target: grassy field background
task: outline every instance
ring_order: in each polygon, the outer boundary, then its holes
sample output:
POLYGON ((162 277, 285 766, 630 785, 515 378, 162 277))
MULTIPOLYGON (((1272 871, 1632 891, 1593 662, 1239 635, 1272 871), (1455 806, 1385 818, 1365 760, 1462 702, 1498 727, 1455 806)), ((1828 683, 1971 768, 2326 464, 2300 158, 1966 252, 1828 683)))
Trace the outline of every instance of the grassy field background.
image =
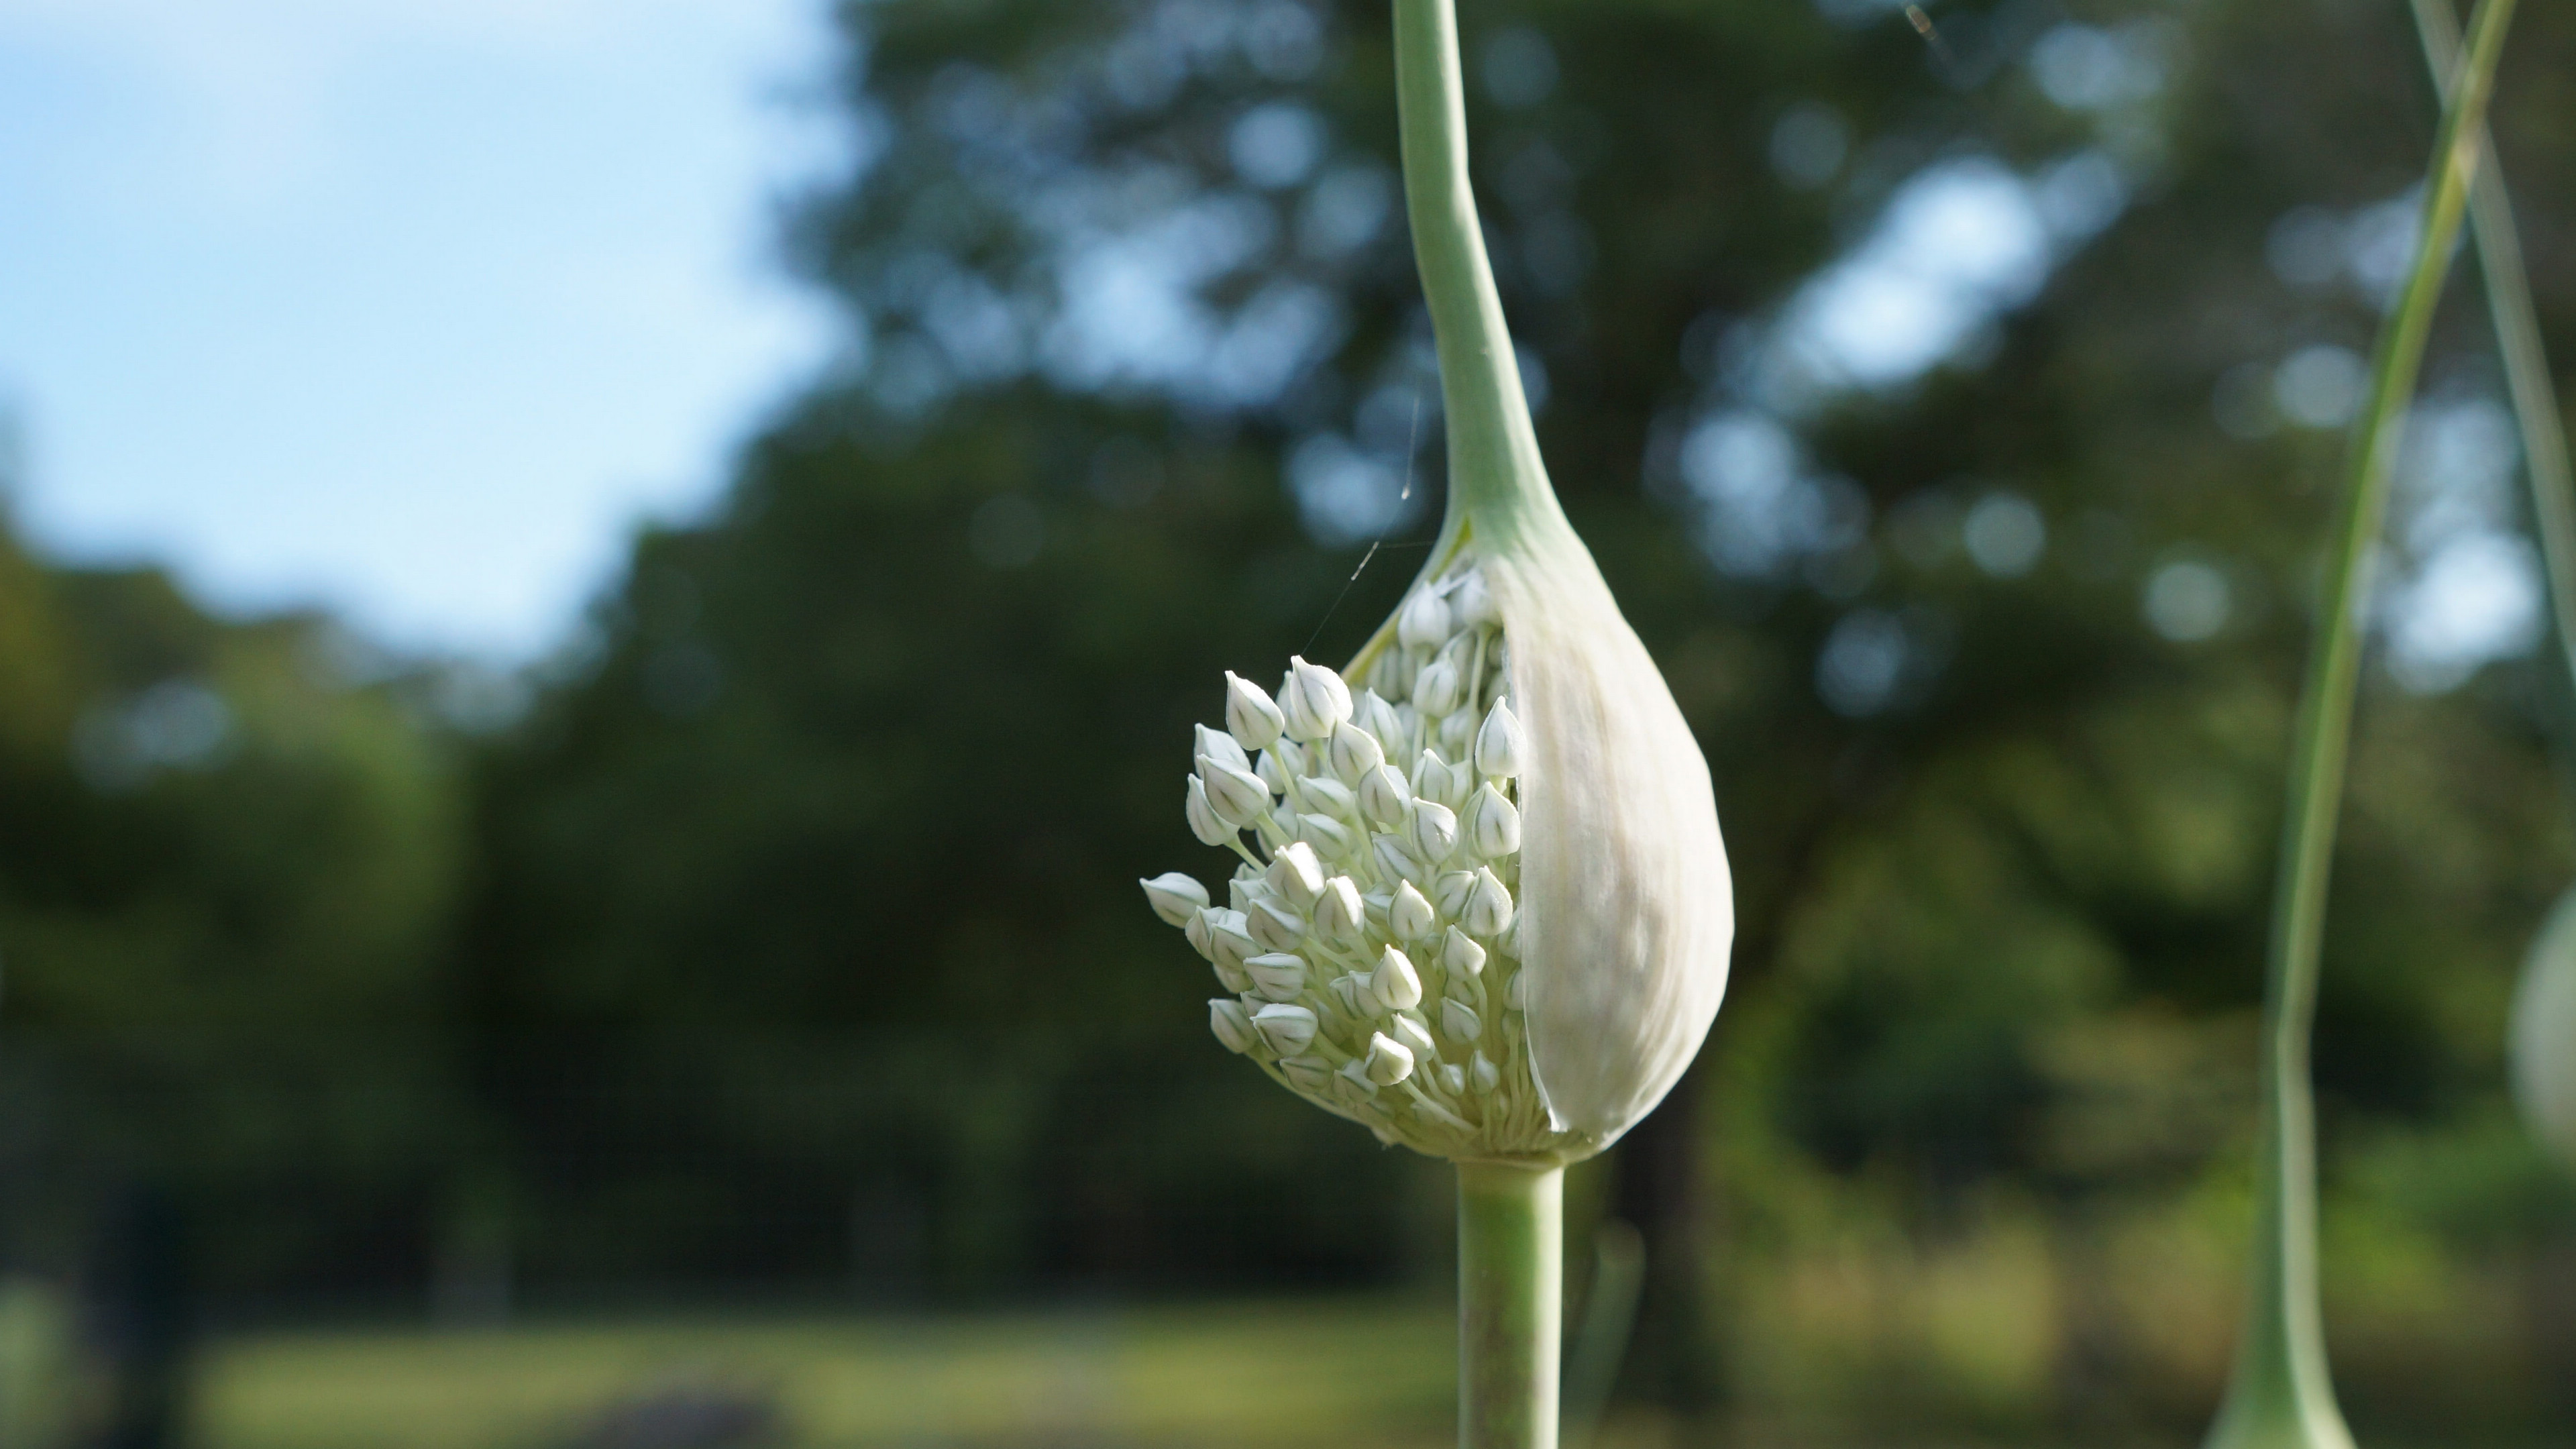
POLYGON ((209 1348, 199 1386, 199 1443, 206 1449, 488 1449, 657 1440, 641 1421, 656 1414, 666 1431, 684 1414, 763 1404, 775 1414, 773 1442, 805 1446, 1180 1446, 1328 1444, 1344 1449, 1440 1445, 1451 1432, 1453 1330, 1445 1307, 1416 1301, 1343 1300, 946 1319, 767 1318, 565 1322, 468 1330, 392 1329, 260 1333, 223 1339, 209 1348))

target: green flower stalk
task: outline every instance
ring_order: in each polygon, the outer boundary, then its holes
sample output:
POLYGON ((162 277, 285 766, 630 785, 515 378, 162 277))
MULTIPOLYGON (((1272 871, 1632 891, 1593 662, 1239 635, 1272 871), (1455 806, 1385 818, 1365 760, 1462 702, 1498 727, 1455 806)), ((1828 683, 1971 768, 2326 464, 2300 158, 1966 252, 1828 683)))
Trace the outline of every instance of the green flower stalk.
POLYGON ((2327 892, 2360 659, 2369 552, 2380 531, 2403 422, 2480 155, 2484 115, 2514 0, 2480 0, 2433 154, 2410 276, 2377 342, 2369 405, 2357 424, 2329 545, 2318 640, 2304 685, 2294 741, 2284 847, 2267 975, 2261 1077, 2262 1133, 2251 1293, 2229 1389, 2207 1442, 2212 1449, 2351 1449, 2352 1439, 2336 1404, 2325 1352, 2317 1284, 2313 1094, 2309 1058, 2327 892))
MULTIPOLYGON (((2511 201, 2498 167, 2488 165, 2471 184, 2469 212, 2494 328, 2521 437, 2534 519, 2544 561, 2555 634, 2570 686, 2576 686, 2576 479, 2572 479, 2567 442, 2521 251, 2511 201)), ((2515 1099, 2534 1135, 2567 1166, 2576 1169, 2576 890, 2562 896, 2529 951, 2513 1007, 2508 1045, 2515 1099)), ((2414 0, 2413 10, 2425 55, 2437 83, 2448 88, 2457 67, 2460 36, 2447 0, 2414 0)), ((2570 737, 2562 743, 2576 752, 2576 715, 2564 721, 2570 737)))
POLYGON ((1548 1449, 1556 1443, 1563 1166, 1605 1150, 1658 1103, 1697 1052, 1723 996, 1734 924, 1729 874, 1705 760, 1666 686, 1559 507, 1541 461, 1469 189, 1460 70, 1452 0, 1395 0, 1396 54, 1408 210, 1441 362, 1450 473, 1445 519, 1429 560, 1396 611, 1344 671, 1293 660, 1276 693, 1229 674, 1223 730, 1200 725, 1184 811, 1199 840, 1238 856, 1222 905, 1185 872, 1142 882, 1158 915, 1185 932, 1229 994, 1209 1002, 1213 1034, 1291 1091, 1396 1143, 1459 1164, 1462 1445, 1469 1449, 1548 1449))

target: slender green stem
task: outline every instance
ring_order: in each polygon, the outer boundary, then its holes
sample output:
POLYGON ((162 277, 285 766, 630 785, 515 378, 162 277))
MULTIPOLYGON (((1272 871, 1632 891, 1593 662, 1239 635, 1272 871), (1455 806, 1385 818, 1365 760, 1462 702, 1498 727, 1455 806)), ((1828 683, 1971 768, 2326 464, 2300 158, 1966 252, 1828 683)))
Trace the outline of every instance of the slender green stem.
POLYGON ((1480 533, 1513 530, 1531 523, 1564 525, 1546 475, 1478 219, 1469 176, 1462 75, 1453 0, 1394 0, 1396 70, 1404 182, 1417 262, 1437 340, 1449 457, 1449 500, 1444 535, 1453 534, 1472 515, 1480 533))
MULTIPOLYGON (((2542 339, 2508 189, 2498 164, 2480 167, 2469 193, 2469 220, 2523 448, 2533 514, 2549 587, 2555 633, 2567 670, 2565 683, 2576 688, 2576 491, 2561 410, 2542 339)), ((2429 67, 2447 102, 2457 66, 2460 38, 2449 0, 2413 0, 2413 11, 2429 67)), ((2576 707, 2563 711, 2562 729, 2576 737, 2576 707)), ((2480 151, 2492 158, 2492 145, 2481 129, 2480 151)), ((2576 738, 2570 738, 2571 757, 2576 757, 2576 738)))
POLYGON ((1465 1162, 1459 1164, 1460 1449, 1554 1449, 1558 1442, 1560 1329, 1562 1301, 1563 1169, 1465 1162))
POLYGON ((2309 1058, 2327 892, 2360 659, 2369 556, 2383 521, 2394 458, 2479 154, 2485 109, 2514 0, 2479 0, 2467 51, 2442 121, 2420 214, 2418 250, 2405 288, 2378 341, 2369 406, 2357 426, 2330 539, 2320 629, 2303 690, 2293 750, 2285 841, 2267 975, 2261 1083, 2264 1119, 2253 1271, 2246 1321, 2228 1394, 2208 1442, 2214 1449, 2301 1446, 2305 1449, 2344 1449, 2352 1443, 2332 1394, 2317 1297, 2314 1111, 2309 1058))

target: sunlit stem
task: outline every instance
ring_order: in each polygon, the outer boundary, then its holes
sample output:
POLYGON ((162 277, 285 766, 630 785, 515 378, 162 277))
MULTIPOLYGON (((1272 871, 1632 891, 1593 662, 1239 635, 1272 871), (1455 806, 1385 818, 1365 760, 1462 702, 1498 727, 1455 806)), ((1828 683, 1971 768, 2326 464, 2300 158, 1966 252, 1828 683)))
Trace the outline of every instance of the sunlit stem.
POLYGON ((1554 1449, 1558 1442, 1560 1336, 1562 1287, 1563 1169, 1463 1162, 1459 1166, 1460 1449, 1554 1449))
POLYGON ((2376 345, 2370 400, 2352 441, 2328 547, 2319 636, 2305 680, 2294 740, 2283 855, 2267 974, 2261 1081, 2263 1127, 2249 1304, 2229 1390, 2208 1442, 2215 1449, 2346 1449, 2352 1442, 2335 1402, 2324 1348, 2317 1280, 2313 1095, 2309 1059, 2326 899, 2360 661, 2369 556, 2384 517, 2394 457, 2481 148, 2484 115, 2514 0, 2480 0, 2435 147, 2421 209, 2418 245, 2406 286, 2376 345))
MULTIPOLYGON (((2576 688, 2576 477, 2572 477, 2565 429, 2540 330, 2507 186, 2498 165, 2481 166, 2471 185, 2467 212, 2521 439, 2535 525, 2547 575, 2555 629, 2570 688, 2576 688)), ((2414 0, 2413 9, 2427 62, 2447 101, 2457 69, 2460 38, 2449 0, 2414 0)), ((2566 718, 2572 757, 2576 757, 2576 707, 2566 718)), ((2480 152, 2494 154, 2481 129, 2480 152)))

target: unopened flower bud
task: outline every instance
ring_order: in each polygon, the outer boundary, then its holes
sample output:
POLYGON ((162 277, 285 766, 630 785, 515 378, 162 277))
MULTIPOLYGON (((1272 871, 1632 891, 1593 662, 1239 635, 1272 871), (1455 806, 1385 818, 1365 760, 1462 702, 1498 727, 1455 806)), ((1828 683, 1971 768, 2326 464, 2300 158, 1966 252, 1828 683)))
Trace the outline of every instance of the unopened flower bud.
POLYGON ((1424 993, 1418 974, 1405 954, 1391 945, 1382 951, 1377 967, 1369 979, 1373 992, 1386 1006, 1396 1009, 1409 1009, 1420 1005, 1424 993))
POLYGON ((1404 646, 1419 648, 1435 647, 1445 642, 1452 632, 1451 613, 1448 604, 1429 589, 1418 589, 1403 604, 1398 615, 1398 639, 1404 646))
POLYGON ((1479 1015, 1474 1009, 1453 998, 1443 997, 1441 1004, 1441 1023, 1443 1032, 1457 1041, 1474 1041, 1481 1037, 1482 1025, 1479 1015))
POLYGON ((1388 931, 1398 940, 1410 941, 1419 940, 1431 934, 1437 928, 1437 917, 1430 902, 1407 880, 1399 884, 1391 900, 1388 911, 1388 931))
POLYGON ((1157 916, 1167 924, 1178 927, 1190 927, 1198 914, 1210 901, 1203 883, 1184 873, 1170 872, 1152 879, 1139 882, 1157 916))
POLYGON ((1460 771, 1471 774, 1473 744, 1479 725, 1478 718, 1472 709, 1462 707, 1440 718, 1435 734, 1436 746, 1445 759, 1456 761, 1460 771))
POLYGON ((1511 924, 1514 911, 1513 899, 1489 868, 1478 868, 1474 886, 1463 913, 1459 916, 1460 923, 1471 933, 1489 937, 1497 936, 1511 924))
POLYGON ((1365 1070, 1369 1080, 1380 1086, 1394 1086, 1408 1078, 1414 1070, 1415 1059, 1412 1051, 1383 1032, 1372 1033, 1365 1061, 1365 1070))
POLYGON ((1367 925, 1365 908, 1354 881, 1347 875, 1334 877, 1326 882, 1314 908, 1313 929, 1323 940, 1338 945, 1355 944, 1363 938, 1367 925))
POLYGON ((1384 762, 1383 748, 1376 736, 1346 720, 1334 727, 1327 751, 1327 763, 1334 776, 1343 781, 1356 785, 1366 773, 1384 762))
POLYGON ((1249 1015, 1238 1001, 1228 998, 1218 998, 1209 1001, 1211 1031, 1230 1052, 1241 1054, 1251 1051, 1258 1038, 1249 1015))
POLYGON ((1425 667, 1417 678, 1411 701, 1428 718, 1438 718, 1456 708, 1466 686, 1457 664, 1449 652, 1444 651, 1425 667))
POLYGON ((1453 618, 1460 628, 1472 628, 1500 624, 1500 615, 1481 570, 1470 570, 1450 599, 1453 618))
POLYGON ((1474 761, 1477 771, 1492 778, 1512 778, 1522 773, 1527 751, 1522 725, 1505 700, 1498 700, 1487 716, 1477 736, 1474 761))
POLYGON ((1354 1057, 1343 1065, 1339 1074, 1345 1084, 1345 1101, 1358 1106, 1363 1106, 1376 1097, 1379 1087, 1368 1075, 1368 1061, 1366 1057, 1354 1057))
POLYGON ((1416 800, 1409 816, 1406 837, 1415 855, 1427 866, 1436 867, 1447 859, 1457 845, 1459 831, 1459 820, 1449 808, 1429 800, 1416 800))
POLYGON ((1443 943, 1441 961, 1443 969, 1453 978, 1477 976, 1482 972, 1488 959, 1487 952, 1455 925, 1446 931, 1443 943))
POLYGON ((1302 911, 1311 909, 1323 889, 1326 878, 1319 860, 1312 847, 1301 841, 1283 845, 1274 854, 1271 864, 1263 879, 1286 903, 1302 911))
POLYGON ((1284 731, 1292 740, 1315 741, 1329 738, 1334 726, 1350 718, 1352 702, 1346 685, 1337 672, 1293 657, 1278 702, 1284 715, 1284 731))
POLYGON ((1466 1092, 1468 1081, 1466 1068, 1453 1064, 1444 1064, 1438 1068, 1437 1075, 1443 1090, 1451 1097, 1463 1096, 1466 1092))
POLYGON ((1476 880, 1473 871, 1458 870, 1442 874, 1433 881, 1430 896, 1442 917, 1454 921, 1462 919, 1475 888, 1476 880))
POLYGON ((1357 847, 1358 835, 1349 827, 1321 813, 1299 816, 1297 838, 1310 846, 1322 857, 1339 859, 1349 856, 1357 847))
POLYGON ((1269 1002, 1284 1003, 1292 1001, 1304 992, 1308 977, 1308 963, 1301 957, 1292 953, 1274 952, 1249 958, 1244 964, 1256 992, 1269 1002))
POLYGON ((1271 696, 1257 685, 1228 671, 1226 675, 1227 687, 1226 718, 1228 731, 1247 749, 1266 749, 1283 732, 1285 717, 1271 696))
POLYGON ((1516 854, 1521 848, 1521 818, 1517 808, 1488 783, 1479 787, 1469 804, 1461 826, 1470 850, 1477 857, 1490 861, 1516 854))
MULTIPOLYGON (((1324 1062, 1310 1058, 1281 1061, 1280 1069, 1294 1086, 1311 1094, 1321 1094, 1330 1091, 1334 1076, 1324 1062)), ((1257 1028, 1259 1024, 1257 1013, 1254 1021, 1257 1028)))
POLYGON ((1373 1018, 1383 1013, 1385 1007, 1374 995, 1365 976, 1353 971, 1334 978, 1327 984, 1329 992, 1345 1014, 1354 1018, 1373 1018))
POLYGON ((1382 744, 1392 748, 1392 742, 1401 738, 1402 724, 1394 708, 1376 689, 1369 689, 1356 696, 1351 723, 1377 737, 1382 744))
POLYGON ((1507 984, 1504 993, 1506 1007, 1516 1011, 1525 1011, 1527 1007, 1527 989, 1528 973, 1524 971, 1514 971, 1507 984))
POLYGON ((1310 776, 1297 781, 1298 792, 1305 802, 1304 808, 1310 812, 1322 812, 1344 822, 1357 822, 1360 818, 1356 795, 1351 788, 1334 779, 1310 776))
POLYGON ((1237 840, 1237 828, 1223 821, 1216 813, 1200 776, 1188 776, 1185 817, 1195 838, 1208 846, 1224 846, 1237 840))
POLYGON ((1252 1024, 1263 1040, 1273 1051, 1284 1057, 1296 1056, 1312 1043, 1318 1029, 1318 1022, 1312 1011, 1300 1006, 1276 1004, 1263 1007, 1251 1017, 1252 1024))
POLYGON ((1411 785, 1414 796, 1432 800, 1454 811, 1462 806, 1467 798, 1468 772, 1463 765, 1454 769, 1434 750, 1426 748, 1415 763, 1411 785))
POLYGON ((1255 775, 1207 755, 1197 758, 1199 777, 1205 784, 1210 802, 1219 818, 1238 827, 1251 826, 1269 814, 1274 802, 1269 787, 1255 775))
POLYGON ((1259 756, 1253 770, 1255 776, 1271 793, 1283 795, 1288 794, 1295 777, 1288 772, 1273 750, 1264 749, 1259 756))
POLYGON ((1383 830, 1400 825, 1406 818, 1414 793, 1405 776, 1390 765, 1383 764, 1364 774, 1358 783, 1356 794, 1360 809, 1371 823, 1383 830))
POLYGON ((1416 1015, 1398 1010, 1392 1017, 1387 1032, 1414 1053, 1418 1061, 1426 1062, 1436 1060, 1438 1054, 1436 1045, 1426 1025, 1416 1015))
POLYGON ((1302 944, 1308 924, 1303 916, 1274 899, 1253 899, 1246 914, 1248 933, 1256 943, 1273 952, 1292 951, 1302 944))
POLYGON ((1498 1087, 1500 1080, 1500 1070, 1479 1050, 1473 1054, 1469 1066, 1469 1076, 1473 1089, 1479 1094, 1489 1094, 1498 1087))
POLYGON ((1409 848, 1394 835, 1380 835, 1371 840, 1372 859, 1383 879, 1419 880, 1425 875, 1425 868, 1412 854, 1409 848))
POLYGON ((1232 734, 1199 724, 1193 727, 1195 732, 1194 755, 1211 757, 1235 769, 1249 773, 1253 771, 1253 763, 1243 747, 1232 734))

